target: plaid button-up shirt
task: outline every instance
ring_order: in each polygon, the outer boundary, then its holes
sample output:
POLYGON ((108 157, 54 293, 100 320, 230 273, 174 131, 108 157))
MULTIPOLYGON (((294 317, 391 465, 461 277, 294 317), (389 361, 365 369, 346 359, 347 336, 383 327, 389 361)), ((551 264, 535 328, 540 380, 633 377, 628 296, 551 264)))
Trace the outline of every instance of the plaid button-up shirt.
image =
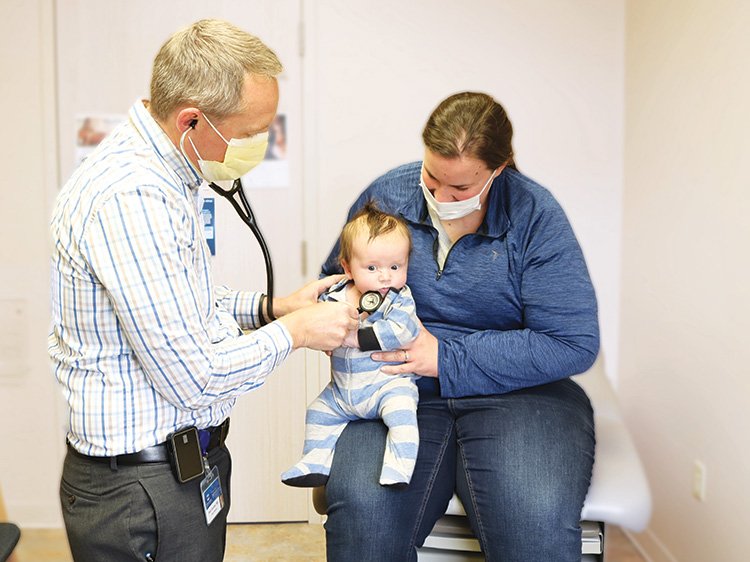
POLYGON ((130 453, 164 441, 169 433, 192 424, 202 428, 219 424, 228 416, 238 396, 263 384, 266 376, 288 356, 293 344, 287 329, 278 321, 244 335, 242 330, 257 328, 260 294, 213 286, 209 256, 193 194, 201 180, 140 101, 129 112, 128 121, 115 129, 79 167, 61 191, 52 217, 52 324, 48 349, 70 410, 69 442, 80 452, 97 457, 130 453))

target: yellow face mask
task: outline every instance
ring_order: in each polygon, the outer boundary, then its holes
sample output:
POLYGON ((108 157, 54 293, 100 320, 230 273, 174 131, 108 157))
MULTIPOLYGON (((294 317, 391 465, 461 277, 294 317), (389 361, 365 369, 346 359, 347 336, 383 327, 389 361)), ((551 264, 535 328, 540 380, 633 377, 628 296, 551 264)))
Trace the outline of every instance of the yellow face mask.
MULTIPOLYGON (((197 156, 200 169, 200 175, 208 182, 213 182, 225 180, 236 180, 243 176, 264 160, 268 143, 268 132, 261 133, 242 139, 232 139, 228 142, 204 114, 207 122, 228 146, 223 162, 203 160, 193 142, 188 138, 197 156)), ((186 157, 184 149, 184 141, 186 134, 193 129, 187 129, 182 135, 180 143, 182 152, 186 157)))

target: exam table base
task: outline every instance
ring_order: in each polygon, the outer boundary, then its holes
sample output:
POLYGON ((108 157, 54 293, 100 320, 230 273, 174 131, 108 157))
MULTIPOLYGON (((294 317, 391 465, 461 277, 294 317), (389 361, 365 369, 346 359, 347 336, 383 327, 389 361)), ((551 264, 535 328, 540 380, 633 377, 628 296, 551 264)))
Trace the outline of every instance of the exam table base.
MULTIPOLYGON (((438 521, 419 552, 418 557, 419 562, 476 562, 484 560, 478 542, 470 530, 467 517, 447 515, 438 521)), ((604 523, 588 521, 582 521, 582 555, 581 562, 604 562, 604 523)))

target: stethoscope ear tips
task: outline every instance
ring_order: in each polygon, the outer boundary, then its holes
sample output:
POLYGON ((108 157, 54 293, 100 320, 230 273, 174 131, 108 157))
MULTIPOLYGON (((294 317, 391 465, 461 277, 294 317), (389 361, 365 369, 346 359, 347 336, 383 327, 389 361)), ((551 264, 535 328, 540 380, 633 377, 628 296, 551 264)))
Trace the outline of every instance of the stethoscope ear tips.
POLYGON ((197 119, 193 119, 189 124, 189 127, 192 129, 194 129, 197 124, 197 119))

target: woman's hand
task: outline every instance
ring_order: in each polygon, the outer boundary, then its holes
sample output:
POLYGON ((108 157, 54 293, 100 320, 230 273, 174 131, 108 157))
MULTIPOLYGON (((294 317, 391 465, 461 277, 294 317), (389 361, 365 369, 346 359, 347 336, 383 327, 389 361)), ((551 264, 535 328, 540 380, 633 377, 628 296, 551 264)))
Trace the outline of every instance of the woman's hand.
POLYGON ((417 375, 438 378, 438 340, 420 323, 421 329, 417 338, 408 346, 400 350, 371 353, 371 358, 377 361, 402 362, 398 365, 385 365, 380 369, 387 374, 398 375, 412 373, 417 375))

